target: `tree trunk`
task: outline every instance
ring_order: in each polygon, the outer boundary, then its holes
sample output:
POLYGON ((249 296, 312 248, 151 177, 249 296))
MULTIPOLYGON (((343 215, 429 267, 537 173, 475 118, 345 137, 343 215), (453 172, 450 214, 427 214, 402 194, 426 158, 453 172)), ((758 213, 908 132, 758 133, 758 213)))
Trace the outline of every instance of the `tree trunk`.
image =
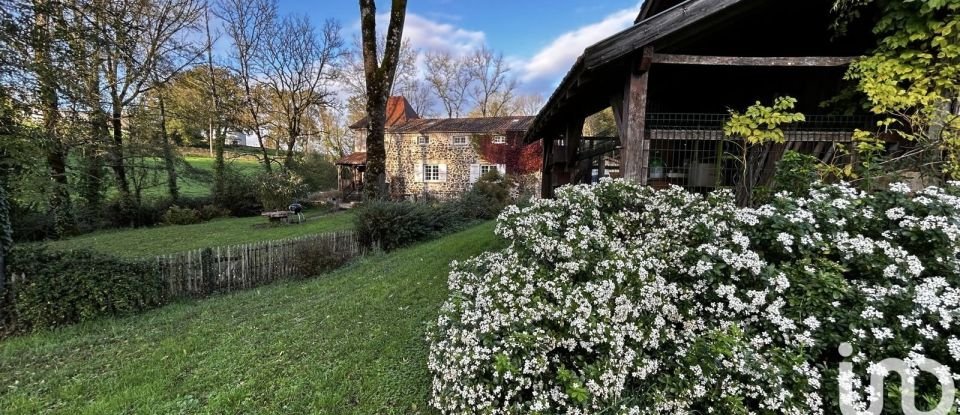
POLYGON ((365 192, 368 197, 374 199, 387 197, 385 163, 386 159, 385 148, 385 120, 388 95, 393 84, 400 53, 407 0, 393 0, 382 63, 377 61, 377 51, 376 8, 374 0, 359 0, 361 16, 361 32, 367 99, 368 131, 367 138, 367 163, 365 175, 365 192))
MULTIPOLYGON (((208 150, 210 157, 214 157, 215 155, 215 142, 213 134, 212 134, 208 136, 208 150)), ((213 131, 212 126, 211 128, 211 134, 213 131)))
POLYGON ((215 157, 214 174, 214 184, 213 189, 214 199, 221 208, 226 205, 225 194, 225 173, 224 150, 224 137, 219 135, 220 128, 223 123, 219 122, 221 118, 221 102, 216 83, 216 73, 214 67, 212 55, 212 37, 209 24, 209 7, 205 11, 205 28, 207 39, 206 51, 207 57, 207 66, 210 84, 211 96, 213 100, 214 113, 217 120, 218 127, 215 131, 211 126, 210 143, 215 157))
POLYGON ((34 59, 42 117, 43 133, 48 142, 46 157, 50 176, 54 185, 49 197, 50 211, 54 221, 54 234, 61 236, 73 230, 74 224, 69 188, 68 178, 66 170, 67 162, 66 150, 58 131, 60 116, 58 90, 58 85, 51 55, 50 23, 51 19, 52 5, 42 0, 34 1, 35 21, 33 45, 35 54, 34 59))
POLYGON ((177 176, 175 162, 175 154, 167 132, 165 105, 165 100, 161 91, 158 102, 160 115, 160 131, 163 154, 164 154, 165 169, 167 174, 168 190, 171 198, 175 203, 179 198, 179 190, 177 182, 177 176))
MULTIPOLYGON (((91 92, 89 100, 92 107, 90 115, 90 130, 91 138, 86 148, 84 173, 80 182, 80 189, 82 197, 86 200, 87 206, 91 211, 97 211, 102 207, 103 199, 103 176, 104 160, 101 152, 102 146, 109 138, 109 129, 105 112, 99 107, 100 99, 99 91, 95 90, 91 87, 91 92)), ((99 88, 98 84, 92 87, 99 88)))
POLYGON ((287 143, 287 150, 285 155, 284 164, 284 168, 288 170, 292 169, 294 166, 294 150, 296 145, 297 137, 301 134, 295 129, 289 129, 288 132, 289 137, 287 143))
POLYGON ((386 100, 382 90, 375 87, 368 86, 368 95, 367 106, 368 120, 367 147, 367 162, 365 174, 366 184, 364 188, 367 198, 377 199, 386 197, 385 184, 386 175, 385 168, 386 157, 384 140, 385 134, 385 112, 386 100))
MULTIPOLYGON (((89 108, 89 139, 84 143, 83 170, 78 183, 80 195, 86 203, 87 214, 96 216, 100 214, 103 202, 103 191, 104 161, 101 151, 107 140, 109 128, 107 124, 107 116, 103 110, 102 101, 100 70, 103 59, 99 41, 90 41, 82 37, 76 37, 72 47, 80 52, 76 59, 76 65, 84 71, 83 99, 89 108)), ((79 32, 87 30, 92 26, 81 24, 71 30, 79 32)))
POLYGON ((6 257, 12 247, 11 216, 10 218, 9 204, 3 183, 6 183, 6 176, 0 171, 0 188, 0 327, 3 327, 8 321, 7 307, 10 305, 10 299, 6 273, 6 257))
POLYGON ((215 157, 214 172, 214 196, 220 198, 221 205, 227 202, 225 199, 225 187, 226 189, 225 180, 226 173, 225 170, 225 156, 224 152, 225 131, 223 128, 218 128, 216 134, 217 139, 214 148, 215 157))
POLYGON ((118 190, 121 195, 121 200, 125 199, 129 202, 130 194, 130 188, 129 181, 125 167, 122 130, 122 109, 118 99, 114 99, 111 122, 112 132, 112 142, 110 142, 109 151, 111 167, 114 172, 118 190))

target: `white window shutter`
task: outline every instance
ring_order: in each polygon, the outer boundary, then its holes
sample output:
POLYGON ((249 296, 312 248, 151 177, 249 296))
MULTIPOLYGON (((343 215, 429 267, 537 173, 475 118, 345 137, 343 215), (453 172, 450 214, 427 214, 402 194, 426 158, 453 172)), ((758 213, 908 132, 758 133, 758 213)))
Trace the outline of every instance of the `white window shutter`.
POLYGON ((469 172, 470 176, 470 180, 469 178, 470 183, 475 183, 479 180, 480 174, 480 165, 478 164, 472 164, 471 163, 469 172))
POLYGON ((504 164, 497 164, 496 166, 497 170, 501 176, 506 176, 506 165, 504 164))
POLYGON ((438 181, 442 182, 446 182, 447 180, 447 165, 445 164, 439 164, 439 179, 438 181))
POLYGON ((425 181, 423 179, 424 167, 422 163, 418 163, 414 165, 414 181, 418 183, 425 181))

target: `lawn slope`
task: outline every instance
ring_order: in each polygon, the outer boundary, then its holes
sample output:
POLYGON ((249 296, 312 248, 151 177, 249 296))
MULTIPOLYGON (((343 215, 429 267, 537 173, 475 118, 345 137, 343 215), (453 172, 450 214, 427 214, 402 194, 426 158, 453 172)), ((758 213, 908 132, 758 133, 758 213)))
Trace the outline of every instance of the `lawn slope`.
POLYGON ((411 414, 432 412, 426 407, 431 379, 426 368, 427 347, 423 334, 447 295, 446 280, 449 262, 502 246, 493 234, 492 222, 444 238, 386 255, 370 257, 337 272, 308 281, 287 283, 191 303, 179 303, 135 317, 102 321, 0 342, 0 412, 6 414, 61 413, 233 413, 411 414))
POLYGON ((169 226, 101 231, 67 239, 48 242, 49 248, 62 250, 79 249, 89 249, 126 258, 140 258, 187 251, 192 249, 258 242, 349 229, 353 228, 353 214, 349 212, 331 213, 306 211, 306 222, 300 224, 278 225, 269 225, 268 220, 262 217, 234 218, 223 218, 193 225, 169 226))

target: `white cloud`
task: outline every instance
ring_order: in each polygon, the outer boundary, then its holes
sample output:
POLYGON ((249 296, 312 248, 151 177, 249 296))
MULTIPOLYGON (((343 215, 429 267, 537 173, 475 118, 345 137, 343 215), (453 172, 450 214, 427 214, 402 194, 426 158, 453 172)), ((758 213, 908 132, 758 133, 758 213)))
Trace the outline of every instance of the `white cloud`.
MULTIPOLYGON (((417 14, 408 12, 406 16, 403 35, 405 40, 409 40, 414 47, 423 50, 441 50, 456 53, 466 53, 484 44, 486 37, 485 32, 465 29, 448 23, 444 23, 421 16, 417 14)), ((378 29, 387 30, 389 14, 378 14, 378 29)))
POLYGON ((615 12, 607 16, 602 20, 562 34, 528 60, 519 66, 521 79, 525 83, 542 83, 546 81, 552 83, 561 78, 586 48, 632 25, 639 9, 635 6, 615 12))

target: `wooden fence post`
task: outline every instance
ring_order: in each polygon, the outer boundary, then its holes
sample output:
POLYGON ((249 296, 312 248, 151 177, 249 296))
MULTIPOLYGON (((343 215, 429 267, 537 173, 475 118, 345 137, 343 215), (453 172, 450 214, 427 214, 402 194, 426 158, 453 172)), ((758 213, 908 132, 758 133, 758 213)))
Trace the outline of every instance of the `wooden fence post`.
MULTIPOLYGON (((336 255, 352 258, 366 253, 359 245, 359 239, 354 231, 339 231, 274 241, 192 250, 183 253, 157 256, 155 262, 157 271, 167 284, 168 296, 172 299, 186 297, 202 298, 216 292, 229 292, 247 289, 281 280, 304 278, 307 271, 301 267, 299 254, 302 247, 314 247, 336 255)), ((10 285, 17 281, 17 276, 11 276, 10 285)))

